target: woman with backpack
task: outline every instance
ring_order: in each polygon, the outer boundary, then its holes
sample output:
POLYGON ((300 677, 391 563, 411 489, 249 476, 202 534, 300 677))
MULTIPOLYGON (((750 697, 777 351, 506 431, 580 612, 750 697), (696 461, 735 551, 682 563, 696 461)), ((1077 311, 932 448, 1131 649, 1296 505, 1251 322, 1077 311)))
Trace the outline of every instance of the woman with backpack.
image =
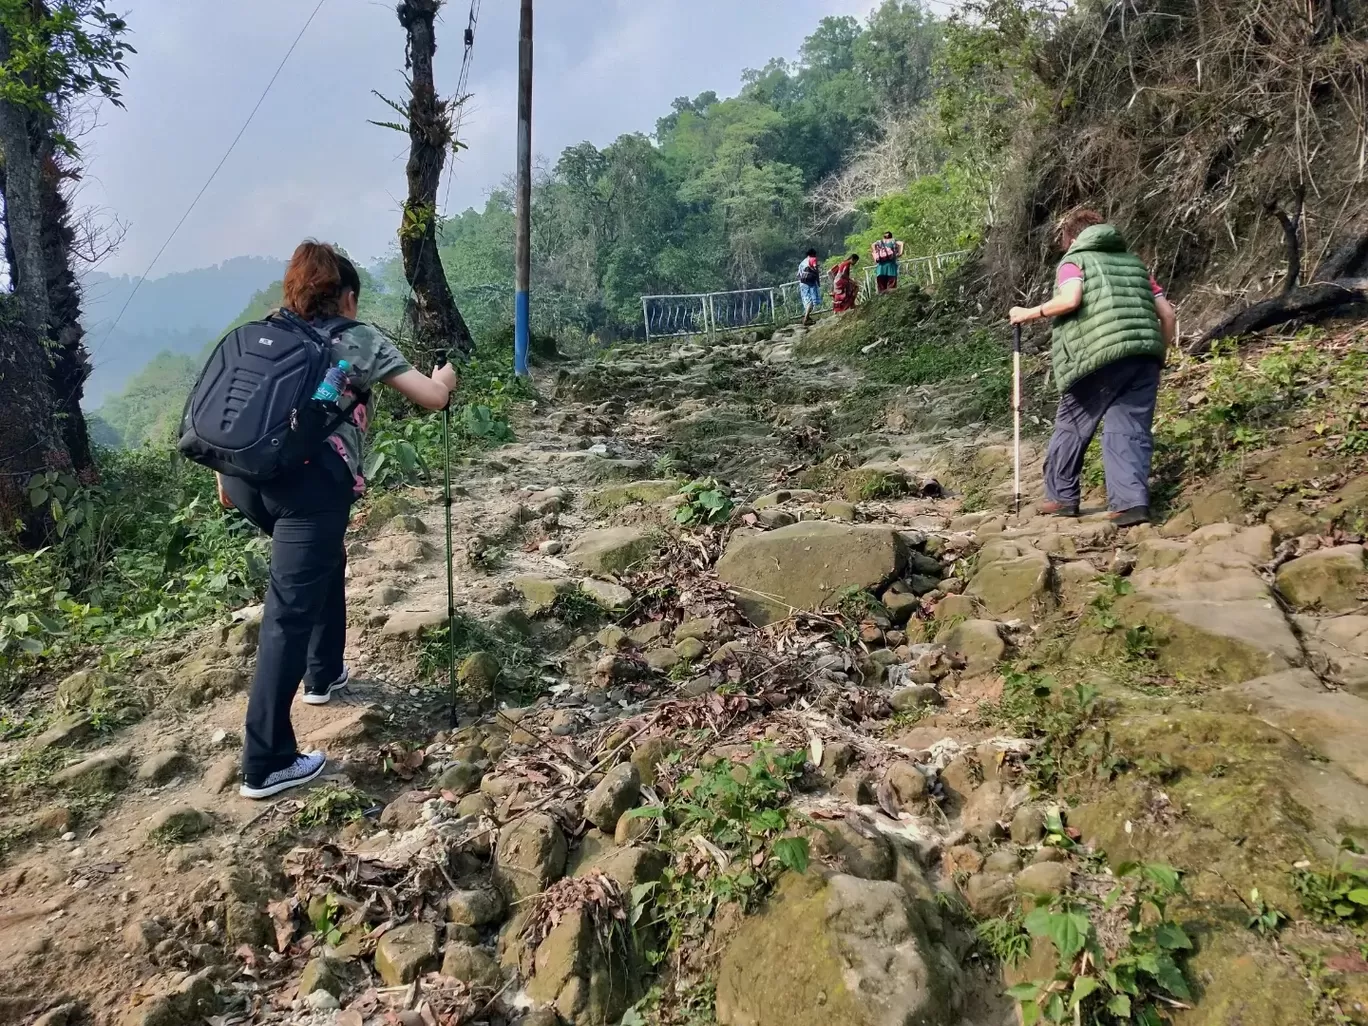
POLYGON ((810 249, 800 264, 797 277, 804 311, 802 323, 805 327, 812 323, 812 315, 822 307, 821 272, 816 249, 810 249))
POLYGON ((282 309, 271 324, 303 322, 332 345, 326 364, 335 369, 345 364, 346 383, 338 405, 347 415, 303 466, 262 484, 222 474, 218 477, 220 500, 235 507, 272 539, 270 579, 263 612, 254 680, 246 716, 241 795, 262 800, 318 778, 326 766, 325 752, 299 752, 290 717, 290 707, 302 680, 306 704, 323 705, 348 684, 349 674, 343 662, 346 627, 344 542, 352 504, 365 489, 361 469, 363 439, 369 423, 371 387, 383 382, 428 411, 444 409, 459 379, 450 365, 437 368, 430 377, 413 369, 397 348, 376 329, 355 321, 362 282, 353 263, 329 245, 308 240, 297 248, 284 276, 282 309))

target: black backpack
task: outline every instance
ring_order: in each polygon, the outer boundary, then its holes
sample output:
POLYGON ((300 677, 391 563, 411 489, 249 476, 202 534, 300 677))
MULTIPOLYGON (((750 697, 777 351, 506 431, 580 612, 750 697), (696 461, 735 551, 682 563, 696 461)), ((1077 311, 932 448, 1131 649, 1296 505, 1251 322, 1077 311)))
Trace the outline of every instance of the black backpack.
POLYGON ((800 270, 798 277, 799 284, 810 286, 816 285, 820 282, 821 274, 819 267, 815 265, 805 263, 800 270))
POLYGON ((332 341, 359 323, 338 317, 318 327, 287 311, 281 311, 262 321, 249 323, 229 333, 215 348, 188 399, 182 417, 178 451, 188 459, 226 475, 261 484, 300 466, 318 453, 324 442, 366 396, 338 407, 312 401, 312 397, 331 364, 332 341))

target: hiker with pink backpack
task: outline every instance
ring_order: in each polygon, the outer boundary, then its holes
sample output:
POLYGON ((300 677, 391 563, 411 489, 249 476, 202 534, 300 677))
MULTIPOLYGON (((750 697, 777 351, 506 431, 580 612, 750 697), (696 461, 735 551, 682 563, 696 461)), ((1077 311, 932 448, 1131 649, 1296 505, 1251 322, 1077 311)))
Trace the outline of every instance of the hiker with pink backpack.
POLYGON ((875 242, 871 248, 871 254, 876 264, 876 280, 877 292, 881 294, 897 288, 899 272, 899 262, 904 254, 905 248, 903 243, 895 240, 892 231, 884 233, 883 237, 875 242))

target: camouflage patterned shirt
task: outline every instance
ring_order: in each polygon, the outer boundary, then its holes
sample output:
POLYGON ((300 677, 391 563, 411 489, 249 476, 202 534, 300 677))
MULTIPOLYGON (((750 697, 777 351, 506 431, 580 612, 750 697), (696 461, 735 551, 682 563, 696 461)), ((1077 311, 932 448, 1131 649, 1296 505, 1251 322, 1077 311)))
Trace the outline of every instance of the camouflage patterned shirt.
MULTIPOLYGON (((331 362, 334 366, 343 359, 349 363, 347 396, 354 398, 358 392, 371 391, 382 382, 411 369, 411 365, 394 344, 375 328, 363 324, 343 332, 333 343, 331 362)), ((359 405, 353 409, 349 420, 340 425, 329 441, 346 463, 355 480, 355 494, 359 496, 364 491, 365 483, 362 471, 364 439, 368 429, 373 401, 359 405)))

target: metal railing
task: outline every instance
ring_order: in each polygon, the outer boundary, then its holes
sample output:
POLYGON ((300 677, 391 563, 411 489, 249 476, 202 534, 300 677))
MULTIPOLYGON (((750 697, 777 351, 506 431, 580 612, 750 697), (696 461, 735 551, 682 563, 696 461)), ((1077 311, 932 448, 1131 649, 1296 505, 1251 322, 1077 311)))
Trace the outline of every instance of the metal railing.
MULTIPOLYGON (((642 309, 647 341, 654 338, 714 335, 721 331, 733 331, 776 324, 803 315, 798 283, 793 281, 766 288, 695 294, 642 296, 642 309)), ((954 251, 926 257, 903 259, 900 263, 900 281, 914 281, 926 287, 935 288, 947 270, 960 262, 970 251, 954 251)), ((876 277, 874 267, 865 269, 857 305, 867 302, 876 295, 876 277)))

